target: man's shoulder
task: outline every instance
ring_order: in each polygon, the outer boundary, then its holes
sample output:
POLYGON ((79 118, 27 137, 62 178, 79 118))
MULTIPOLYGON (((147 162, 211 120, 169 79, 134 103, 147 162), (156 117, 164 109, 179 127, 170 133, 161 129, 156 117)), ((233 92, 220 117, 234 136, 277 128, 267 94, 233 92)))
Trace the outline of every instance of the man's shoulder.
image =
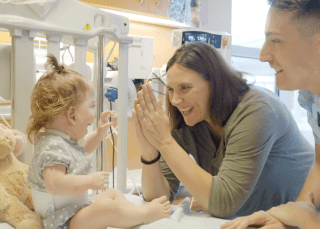
POLYGON ((298 103, 299 101, 300 106, 307 110, 307 111, 311 112, 312 110, 312 105, 314 104, 316 96, 310 92, 310 91, 302 89, 303 90, 299 90, 298 103))
POLYGON ((307 110, 307 111, 312 112, 313 109, 315 108, 320 111, 320 98, 319 96, 314 94, 307 90, 303 89, 301 90, 299 90, 298 103, 299 101, 300 106, 307 110))

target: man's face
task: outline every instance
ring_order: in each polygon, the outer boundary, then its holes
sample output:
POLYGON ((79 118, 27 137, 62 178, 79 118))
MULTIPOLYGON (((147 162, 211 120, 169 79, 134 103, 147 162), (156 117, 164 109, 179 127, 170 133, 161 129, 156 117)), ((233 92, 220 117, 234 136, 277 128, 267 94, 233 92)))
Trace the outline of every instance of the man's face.
POLYGON ((292 20, 293 12, 281 11, 271 6, 266 21, 265 31, 266 39, 260 54, 260 60, 263 62, 269 62, 270 66, 276 70, 276 84, 279 89, 284 90, 308 89, 311 93, 316 83, 319 92, 320 84, 320 54, 318 36, 313 34, 296 21, 292 20))

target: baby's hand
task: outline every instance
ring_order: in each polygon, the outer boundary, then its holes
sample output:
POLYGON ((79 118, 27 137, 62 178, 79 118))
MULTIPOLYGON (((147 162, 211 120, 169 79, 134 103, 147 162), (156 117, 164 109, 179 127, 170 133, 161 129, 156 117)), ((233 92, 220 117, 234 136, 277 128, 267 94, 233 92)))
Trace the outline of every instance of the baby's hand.
POLYGON ((102 112, 100 118, 97 129, 98 132, 103 133, 107 132, 108 128, 114 123, 110 122, 109 123, 109 118, 113 116, 114 116, 114 111, 104 111, 106 112, 102 112))
POLYGON ((106 190, 106 185, 109 184, 109 173, 104 171, 100 172, 96 172, 89 174, 92 180, 92 185, 91 189, 94 190, 106 190))

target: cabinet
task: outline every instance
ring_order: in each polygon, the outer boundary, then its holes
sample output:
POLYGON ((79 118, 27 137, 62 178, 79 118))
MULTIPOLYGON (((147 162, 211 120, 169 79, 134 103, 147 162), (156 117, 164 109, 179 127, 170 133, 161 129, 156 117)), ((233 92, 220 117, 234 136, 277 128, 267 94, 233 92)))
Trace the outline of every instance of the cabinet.
POLYGON ((168 18, 168 12, 170 8, 170 0, 81 0, 82 2, 100 7, 109 8, 115 8, 121 10, 129 11, 135 13, 145 14, 149 14, 166 18, 168 18))

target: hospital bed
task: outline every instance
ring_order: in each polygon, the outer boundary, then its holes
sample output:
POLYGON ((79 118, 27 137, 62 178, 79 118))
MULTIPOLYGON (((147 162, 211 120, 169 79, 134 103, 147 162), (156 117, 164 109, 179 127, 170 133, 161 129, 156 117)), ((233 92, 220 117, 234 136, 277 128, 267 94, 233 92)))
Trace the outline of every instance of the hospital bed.
MULTIPOLYGON (((126 174, 127 131, 127 117, 125 112, 127 105, 128 51, 129 44, 133 42, 133 38, 128 36, 129 28, 129 22, 128 18, 110 13, 76 0, 0 0, 0 30, 9 31, 12 39, 11 50, 11 57, 6 58, 7 62, 2 58, 1 62, 9 74, 1 74, 0 92, 2 97, 11 101, 11 119, 12 127, 17 129, 24 133, 27 126, 27 120, 31 113, 30 108, 30 96, 32 88, 36 81, 36 75, 34 51, 34 37, 44 37, 47 42, 47 52, 59 57, 61 42, 75 47, 74 70, 85 76, 87 72, 86 63, 86 51, 91 51, 94 55, 93 80, 97 95, 97 121, 103 109, 103 90, 105 71, 104 54, 106 44, 112 41, 119 44, 119 77, 118 100, 120 105, 117 110, 123 115, 118 116, 118 161, 122 162, 118 164, 118 190, 125 190, 126 174)), ((29 165, 32 157, 33 147, 29 142, 24 154, 18 159, 29 165)), ((103 147, 102 143, 97 152, 96 165, 96 170, 101 170, 104 160, 102 152, 103 147)))
MULTIPOLYGON (((126 176, 127 170, 126 166, 127 138, 127 118, 128 64, 128 45, 133 42, 133 38, 128 36, 129 28, 129 20, 125 17, 113 14, 85 4, 76 0, 33 0, 28 3, 29 0, 0 0, 0 30, 9 31, 12 39, 10 50, 11 57, 7 58, 9 73, 0 75, 0 86, 1 96, 11 101, 11 119, 12 127, 17 129, 24 133, 27 125, 27 121, 30 114, 30 96, 31 90, 36 81, 36 73, 34 55, 34 37, 41 37, 47 39, 47 52, 59 57, 60 42, 75 46, 75 57, 74 70, 83 75, 87 75, 86 62, 86 51, 94 52, 93 80, 97 94, 98 114, 97 120, 99 120, 99 115, 103 109, 105 66, 105 45, 111 41, 119 43, 119 66, 118 79, 119 83, 118 94, 118 144, 117 189, 124 192, 126 188, 126 176)), ((197 212, 191 211, 189 207, 191 200, 187 198, 177 206, 173 206, 173 213, 170 218, 160 220, 149 225, 138 226, 133 228, 150 229, 148 228, 187 228, 219 228, 226 220, 219 219, 197 212)), ((103 166, 104 159, 103 154, 103 143, 97 151, 96 170, 100 171, 103 166)), ((34 148, 29 144, 24 155, 21 160, 28 165, 34 148)), ((137 204, 145 204, 141 196, 126 195, 127 199, 137 204)), ((0 222, 0 229, 11 229, 12 227, 4 222, 0 222)))

